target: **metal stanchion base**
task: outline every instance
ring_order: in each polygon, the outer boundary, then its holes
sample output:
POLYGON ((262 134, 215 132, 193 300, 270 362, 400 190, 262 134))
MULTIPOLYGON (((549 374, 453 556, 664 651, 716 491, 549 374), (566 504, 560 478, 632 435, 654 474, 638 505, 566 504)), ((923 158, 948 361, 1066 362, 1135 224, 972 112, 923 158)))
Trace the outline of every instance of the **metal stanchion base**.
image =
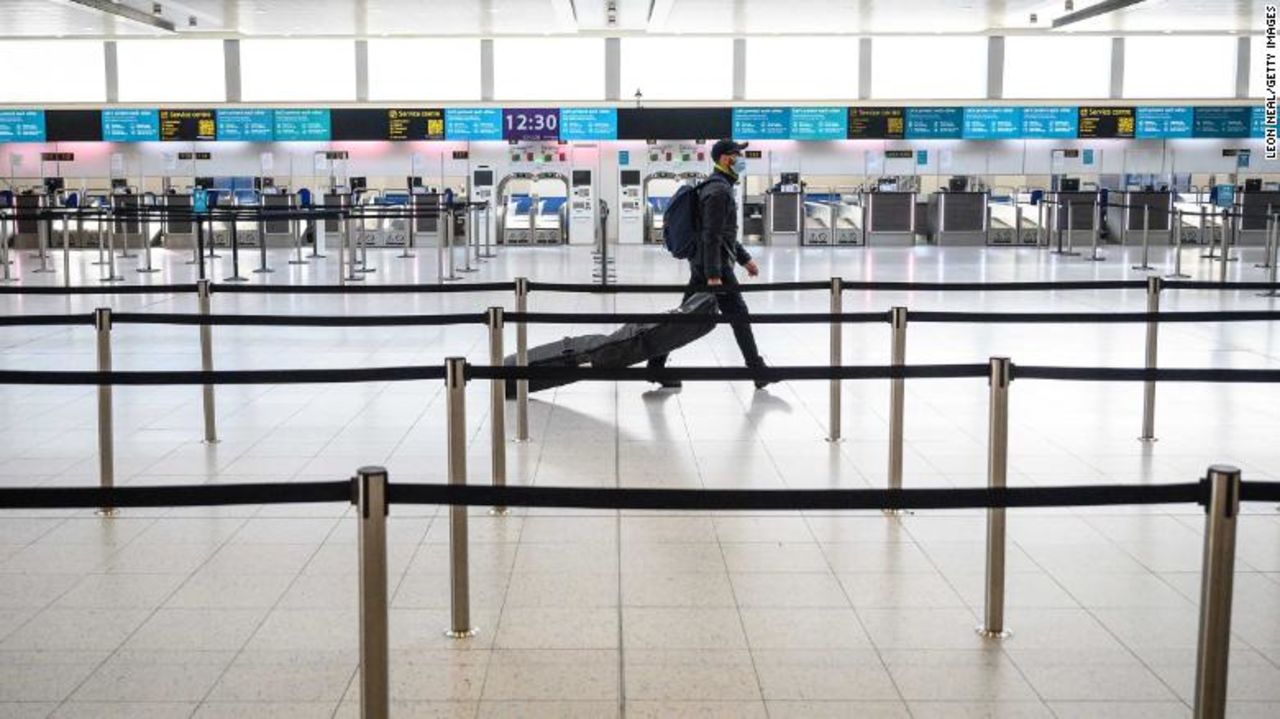
POLYGON ((361 267, 353 271, 360 273, 373 273, 378 270, 375 268, 361 267))
POLYGON ((295 259, 293 260, 289 260, 288 263, 290 265, 307 265, 310 263, 305 260, 299 260, 295 259))
POLYGON ((0 283, 9 284, 7 283, 19 282, 18 278, 0 278, 0 283))
POLYGON ((903 509, 882 509, 881 513, 887 516, 910 516, 914 514, 914 511, 903 509))
POLYGON ((479 631, 478 627, 473 627, 468 629, 459 631, 457 630, 446 630, 443 632, 446 637, 457 639, 461 639, 473 637, 477 635, 479 631))
POLYGON ((975 633, 981 637, 988 639, 1007 639, 1013 636, 1013 631, 1007 628, 1001 631, 992 631, 980 625, 980 626, 975 627, 975 633))
POLYGON ((38 268, 31 271, 36 274, 53 273, 57 271, 55 269, 49 268, 38 268))
POLYGON ((112 517, 117 516, 118 510, 114 508, 100 508, 94 511, 94 515, 102 517, 112 517))
POLYGON ((516 444, 526 444, 530 442, 530 438, 514 438, 510 440, 511 443, 516 444))
POLYGON ((497 257, 496 253, 490 253, 478 255, 479 258, 484 259, 494 259, 497 257))
POLYGON ((91 263, 91 266, 108 266, 110 263, 107 261, 96 261, 91 263))
POLYGON ((101 283, 102 282, 107 283, 115 282, 119 282, 124 281, 124 277, 119 275, 99 279, 101 283))
POLYGON ((834 444, 841 443, 844 441, 844 437, 831 438, 833 437, 824 437, 824 441, 834 444))
MULTIPOLYGON (((120 259, 135 259, 139 256, 136 253, 132 254, 122 252, 117 256, 119 260, 120 259)), ((219 257, 215 255, 214 257, 219 257)))
POLYGON ((1134 265, 1130 268, 1134 270, 1151 271, 1156 271, 1157 268, 1149 265, 1134 265))
POLYGON ((365 278, 361 276, 352 274, 344 278, 346 282, 347 281, 364 281, 365 278))
POLYGON ((249 281, 248 278, 236 275, 238 276, 235 276, 224 278, 224 282, 234 283, 245 282, 249 281))
POLYGON ((162 270, 159 268, 139 268, 134 271, 140 273, 147 273, 145 274, 153 273, 157 273, 162 270))
POLYGON ((314 252, 305 256, 310 259, 315 258, 323 259, 327 258, 327 255, 319 254, 314 252))
POLYGON ((264 268, 259 268, 252 271, 255 274, 265 274, 272 273, 275 271, 268 267, 262 267, 264 268))
POLYGON ((1087 261, 1099 262, 1100 261, 1105 261, 1108 259, 1104 256, 1089 256, 1084 258, 1087 261))
POLYGON ((1137 440, 1144 443, 1153 443, 1158 441, 1158 438, 1154 437, 1140 436, 1137 440))
POLYGON ((475 268, 461 268, 456 270, 457 272, 468 273, 472 273, 478 270, 475 268))
POLYGON ((456 275, 449 275, 451 276, 446 276, 442 278, 445 281, 457 281, 463 279, 456 275))
POLYGON ((510 516, 510 509, 506 507, 493 507, 487 512, 491 516, 510 516))
POLYGON ((1272 266, 1268 263, 1255 263, 1253 266, 1256 268, 1264 269, 1268 269, 1272 266))
POLYGON ((1061 251, 1057 250, 1051 250, 1050 254, 1062 256, 1070 256, 1072 257, 1081 255, 1081 253, 1079 252, 1064 250, 1061 251))
POLYGON ((211 440, 205 439, 200 442, 205 445, 214 445, 219 444, 222 440, 215 439, 211 440))
POLYGON ((408 249, 405 249, 399 254, 394 257, 401 259, 407 259, 416 258, 417 255, 408 251, 408 249))

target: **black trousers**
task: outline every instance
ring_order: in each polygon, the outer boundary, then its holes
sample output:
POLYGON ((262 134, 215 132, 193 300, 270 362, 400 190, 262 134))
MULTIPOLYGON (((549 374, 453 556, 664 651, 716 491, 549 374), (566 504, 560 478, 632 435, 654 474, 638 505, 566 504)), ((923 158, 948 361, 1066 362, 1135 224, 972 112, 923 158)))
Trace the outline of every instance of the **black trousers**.
MULTIPOLYGON (((733 332, 746 366, 754 367, 762 364, 751 325, 747 322, 730 322, 733 332)), ((723 314, 731 317, 737 315, 744 316, 749 314, 749 309, 741 293, 735 292, 716 292, 715 296, 719 310, 723 314)), ((731 268, 723 268, 721 276, 722 282, 727 287, 737 287, 739 284, 731 268)), ((694 267, 689 282, 690 287, 706 285, 706 278, 701 270, 694 267)), ((661 355, 650 359, 647 366, 659 368, 664 367, 669 355, 661 355)), ((695 292, 691 289, 685 292, 682 301, 687 300, 695 292)))

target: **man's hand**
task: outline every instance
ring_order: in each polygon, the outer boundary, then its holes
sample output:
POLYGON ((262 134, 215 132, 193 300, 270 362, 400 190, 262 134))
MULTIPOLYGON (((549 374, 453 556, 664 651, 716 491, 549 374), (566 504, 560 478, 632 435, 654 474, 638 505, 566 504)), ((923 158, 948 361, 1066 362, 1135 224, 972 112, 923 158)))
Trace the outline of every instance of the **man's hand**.
POLYGON ((723 282, 721 278, 717 277, 712 277, 707 279, 706 284, 709 286, 722 286, 723 282))
POLYGON ((757 264, 753 259, 745 264, 745 268, 747 272, 750 277, 757 277, 759 274, 759 268, 757 264))

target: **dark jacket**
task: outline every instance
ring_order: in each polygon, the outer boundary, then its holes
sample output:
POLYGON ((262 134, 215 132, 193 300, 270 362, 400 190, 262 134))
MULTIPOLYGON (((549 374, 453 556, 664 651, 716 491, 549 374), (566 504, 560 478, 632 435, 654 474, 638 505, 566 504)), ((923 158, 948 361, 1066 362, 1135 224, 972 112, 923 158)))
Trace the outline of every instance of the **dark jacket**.
POLYGON ((690 259, 693 271, 705 278, 719 278, 726 275, 732 275, 734 264, 745 264, 751 260, 751 256, 738 240, 738 225, 737 204, 734 194, 734 179, 717 168, 699 190, 699 205, 701 212, 700 240, 694 254, 690 259))

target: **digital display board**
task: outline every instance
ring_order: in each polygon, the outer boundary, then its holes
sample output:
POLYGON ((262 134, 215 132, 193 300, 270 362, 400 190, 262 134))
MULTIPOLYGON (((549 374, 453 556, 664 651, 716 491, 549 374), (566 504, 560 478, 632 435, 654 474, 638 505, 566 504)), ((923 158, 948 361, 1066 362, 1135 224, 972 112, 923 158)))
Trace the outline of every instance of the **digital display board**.
POLYGON ((331 137, 331 124, 330 111, 326 109, 277 109, 274 113, 274 140, 279 141, 329 141, 331 137))
POLYGON ((160 141, 212 141, 217 139, 215 111, 211 109, 161 109, 159 113, 160 141))
POLYGON ((1265 122, 1266 114, 1265 107, 1261 106, 1256 106, 1252 108, 1251 119, 1251 137, 1256 138, 1261 138, 1265 137, 1265 122))
POLYGON ((905 139, 905 107, 850 107, 848 117, 848 139, 905 139))
POLYGON ((789 139, 791 130, 791 109, 779 107, 745 107, 732 109, 732 138, 740 140, 760 140, 789 139))
POLYGON ((438 108, 387 109, 387 139, 395 141, 408 140, 444 140, 445 134, 443 110, 438 108))
POLYGON ((503 139, 502 124, 502 111, 497 108, 446 108, 445 113, 445 136, 447 140, 464 141, 499 141, 503 139))
POLYGON ((1135 136, 1140 139, 1186 138, 1192 136, 1193 116, 1193 108, 1189 107, 1170 106, 1168 107, 1137 107, 1136 112, 1136 123, 1135 136))
POLYGON ((909 139, 958 139, 962 137, 964 114, 963 108, 955 107, 913 107, 906 110, 905 136, 909 139))
POLYGON ((1024 128, 1023 107, 964 107, 963 112, 963 124, 962 135, 963 139, 986 140, 1017 139, 1022 137, 1024 128))
POLYGON ((559 118, 560 129, 559 136, 562 141, 617 140, 618 122, 616 108, 561 108, 559 118))
POLYGON ((502 125, 503 139, 510 141, 539 141, 559 139, 559 128, 560 114, 558 108, 503 108, 502 113, 502 125))
POLYGON ((1028 139, 1049 139, 1076 138, 1078 125, 1078 111, 1076 107, 1027 106, 1022 108, 1023 124, 1021 137, 1028 139))
POLYGON ((135 142, 158 141, 160 137, 159 111, 152 109, 106 109, 101 112, 102 139, 109 142, 135 142))
POLYGON ((1194 107, 1194 117, 1193 136, 1203 138, 1249 138, 1251 133, 1252 108, 1245 106, 1239 107, 1194 107))
POLYGON ((618 113, 619 126, 618 133, 619 139, 650 140, 713 140, 732 136, 732 109, 725 107, 709 108, 619 108, 618 113))
POLYGON ((46 136, 45 113, 40 110, 0 110, 0 143, 17 142, 45 142, 46 136))
POLYGON ((1079 108, 1079 117, 1077 134, 1078 138, 1101 139, 1124 139, 1135 138, 1135 107, 1107 106, 1099 106, 1095 107, 1083 106, 1079 108))
POLYGON ((790 109, 790 138, 796 140, 820 141, 825 140, 842 140, 847 138, 848 126, 848 114, 845 107, 796 107, 790 109))
POLYGON ((46 141, 50 142, 65 141, 103 141, 102 111, 96 110, 47 110, 45 113, 46 141))
POLYGON ((274 112, 268 109, 218 109, 216 113, 216 131, 219 140, 234 141, 269 142, 274 139, 274 112))

